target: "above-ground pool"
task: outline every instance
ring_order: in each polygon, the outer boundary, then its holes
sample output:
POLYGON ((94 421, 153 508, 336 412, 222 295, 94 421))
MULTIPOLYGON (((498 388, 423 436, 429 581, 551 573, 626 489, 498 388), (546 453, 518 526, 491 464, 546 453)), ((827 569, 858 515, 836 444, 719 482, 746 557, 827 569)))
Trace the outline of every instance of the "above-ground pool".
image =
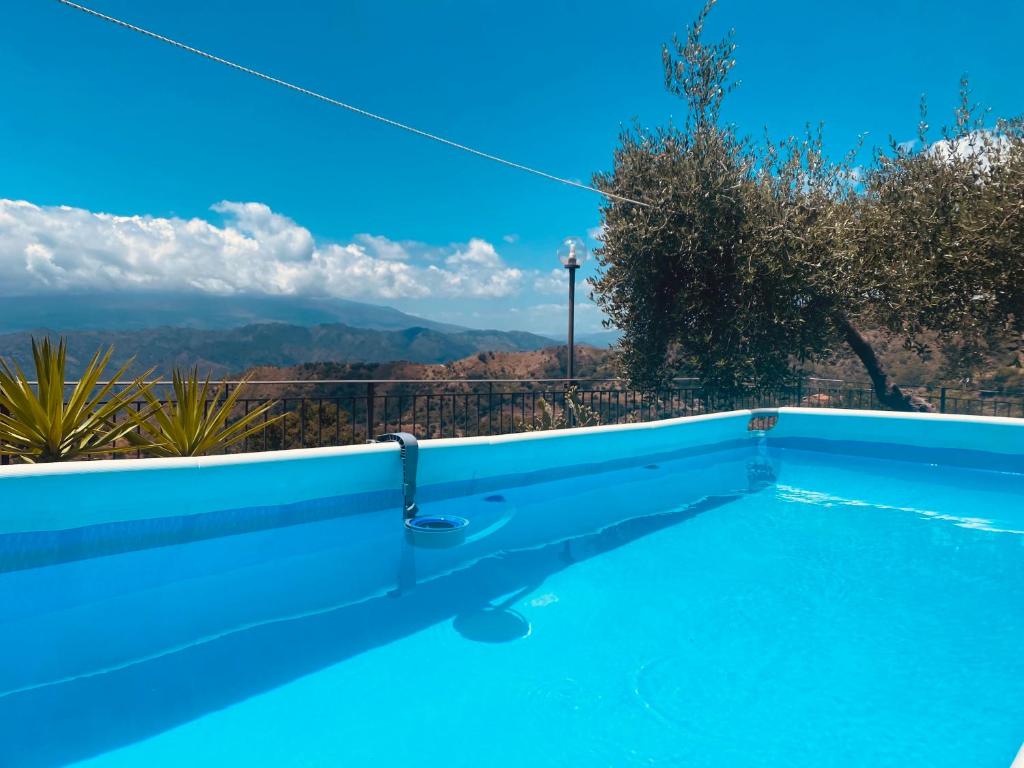
POLYGON ((470 522, 453 547, 414 545, 403 523, 399 450, 395 444, 190 461, 99 462, 71 467, 6 468, 0 476, 0 766, 191 766, 901 766, 1010 768, 1024 735, 1024 424, 1004 419, 913 417, 783 409, 777 414, 737 413, 644 425, 420 444, 419 514, 470 522))

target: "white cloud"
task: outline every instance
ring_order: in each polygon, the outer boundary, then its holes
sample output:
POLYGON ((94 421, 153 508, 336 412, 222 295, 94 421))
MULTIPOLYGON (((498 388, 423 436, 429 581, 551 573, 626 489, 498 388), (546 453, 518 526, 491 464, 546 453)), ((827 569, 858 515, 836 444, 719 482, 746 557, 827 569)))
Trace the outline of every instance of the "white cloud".
POLYGON ((492 244, 481 239, 474 238, 465 246, 460 248, 444 260, 447 265, 456 267, 466 265, 493 268, 502 268, 503 262, 492 244))
POLYGON ((355 236, 355 240, 378 258, 390 261, 409 261, 411 257, 410 246, 414 244, 393 241, 386 237, 367 234, 360 234, 355 236))
POLYGON ((534 280, 534 289, 537 293, 556 294, 560 294, 565 293, 568 289, 568 280, 565 275, 565 270, 556 267, 546 274, 538 274, 534 280))
POLYGON ((943 139, 935 142, 927 149, 928 153, 942 160, 960 159, 974 161, 980 171, 987 171, 993 161, 1001 160, 1010 148, 1010 141, 1007 136, 983 129, 952 139, 943 139))
POLYGON ((519 235, 515 233, 511 233, 503 236, 503 241, 509 244, 516 244, 519 240, 519 235))
POLYGON ((534 278, 533 286, 534 292, 549 294, 564 294, 567 290, 567 279, 564 268, 554 268, 549 273, 538 275, 534 278))
POLYGON ((596 241, 603 242, 605 227, 604 222, 587 230, 587 235, 591 240, 596 241))
MULTIPOLYGON (((552 303, 535 304, 526 308, 527 310, 539 313, 552 313, 557 314, 566 312, 566 304, 552 303)), ((588 313, 599 311, 597 305, 591 302, 576 302, 575 309, 577 313, 583 312, 588 313)))
POLYGON ((437 297, 498 298, 517 294, 527 273, 506 263, 492 244, 480 239, 443 248, 371 235, 359 235, 349 244, 318 243, 307 229, 261 203, 219 202, 212 209, 224 218, 220 227, 205 220, 140 216, 118 216, 65 206, 38 206, 24 201, 0 200, 0 295, 58 291, 197 290, 214 293, 253 293, 331 296, 374 300, 437 297))

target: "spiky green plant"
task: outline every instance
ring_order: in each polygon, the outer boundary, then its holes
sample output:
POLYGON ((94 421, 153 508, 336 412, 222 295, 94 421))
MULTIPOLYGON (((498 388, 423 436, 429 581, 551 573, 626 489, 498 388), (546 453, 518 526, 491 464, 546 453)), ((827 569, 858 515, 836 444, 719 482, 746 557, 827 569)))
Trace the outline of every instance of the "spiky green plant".
POLYGON ((138 431, 126 435, 129 442, 151 456, 162 457, 198 456, 222 450, 240 442, 284 418, 285 413, 262 421, 264 415, 277 404, 273 401, 266 403, 235 419, 231 419, 246 381, 242 381, 233 389, 221 395, 227 388, 226 383, 212 385, 208 375, 204 382, 199 379, 198 368, 193 368, 187 375, 176 369, 172 375, 172 391, 161 401, 151 390, 143 394, 150 407, 132 417, 138 431))
POLYGON ((578 388, 574 386, 568 389, 565 394, 565 408, 557 410, 543 398, 539 398, 537 404, 541 412, 530 422, 521 422, 519 426, 522 431, 543 431, 567 428, 571 425, 577 427, 587 427, 600 425, 601 421, 599 414, 591 408, 583 404, 578 392, 578 388), (569 416, 571 412, 572 418, 571 423, 569 416))
POLYGON ((135 426, 130 420, 117 421, 117 415, 135 399, 148 393, 149 385, 142 381, 148 374, 119 389, 116 383, 127 371, 130 361, 117 370, 104 385, 100 383, 113 351, 112 347, 103 352, 97 351, 76 384, 66 393, 69 387, 66 377, 66 341, 62 337, 55 346, 46 338, 39 342, 32 338, 32 350, 36 376, 34 385, 18 364, 0 359, 0 453, 7 454, 29 463, 60 461, 127 450, 126 446, 114 445, 135 426))

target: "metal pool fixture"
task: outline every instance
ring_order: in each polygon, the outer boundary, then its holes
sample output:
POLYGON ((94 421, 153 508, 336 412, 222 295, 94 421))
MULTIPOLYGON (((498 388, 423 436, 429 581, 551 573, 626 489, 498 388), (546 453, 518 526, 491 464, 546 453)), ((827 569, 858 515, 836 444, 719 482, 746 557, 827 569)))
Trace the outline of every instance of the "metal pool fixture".
POLYGON ((747 425, 748 434, 756 441, 755 454, 754 460, 748 464, 748 492, 753 493, 774 485, 777 479, 776 467, 768 455, 766 438, 768 431, 774 429, 778 422, 778 409, 756 409, 751 411, 751 416, 747 425))
POLYGON ((452 515, 420 515, 415 501, 418 454, 418 441, 412 434, 404 432, 382 434, 371 442, 395 442, 399 444, 402 463, 403 515, 406 537, 410 544, 430 548, 445 548, 459 545, 464 541, 469 523, 467 519, 452 515))
POLYGON ((758 437, 763 437, 767 432, 776 426, 778 419, 778 409, 756 409, 751 411, 751 417, 747 426, 747 431, 758 437))

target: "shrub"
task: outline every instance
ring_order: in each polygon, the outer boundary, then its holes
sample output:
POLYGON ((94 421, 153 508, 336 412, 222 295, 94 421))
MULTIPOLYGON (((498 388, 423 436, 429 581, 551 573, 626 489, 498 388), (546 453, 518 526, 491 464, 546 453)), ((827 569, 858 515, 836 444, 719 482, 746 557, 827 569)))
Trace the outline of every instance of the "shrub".
POLYGON ((54 347, 47 337, 39 342, 32 338, 32 349, 36 378, 35 386, 17 364, 0 359, 0 453, 10 455, 28 463, 63 461, 83 457, 129 450, 131 446, 116 446, 117 441, 133 429, 135 424, 128 420, 117 421, 117 415, 138 397, 148 395, 150 386, 142 381, 149 373, 116 391, 116 383, 127 371, 130 361, 117 370, 104 385, 100 383, 113 351, 112 346, 104 353, 96 352, 79 380, 66 395, 69 385, 66 378, 66 341, 62 337, 54 347))

